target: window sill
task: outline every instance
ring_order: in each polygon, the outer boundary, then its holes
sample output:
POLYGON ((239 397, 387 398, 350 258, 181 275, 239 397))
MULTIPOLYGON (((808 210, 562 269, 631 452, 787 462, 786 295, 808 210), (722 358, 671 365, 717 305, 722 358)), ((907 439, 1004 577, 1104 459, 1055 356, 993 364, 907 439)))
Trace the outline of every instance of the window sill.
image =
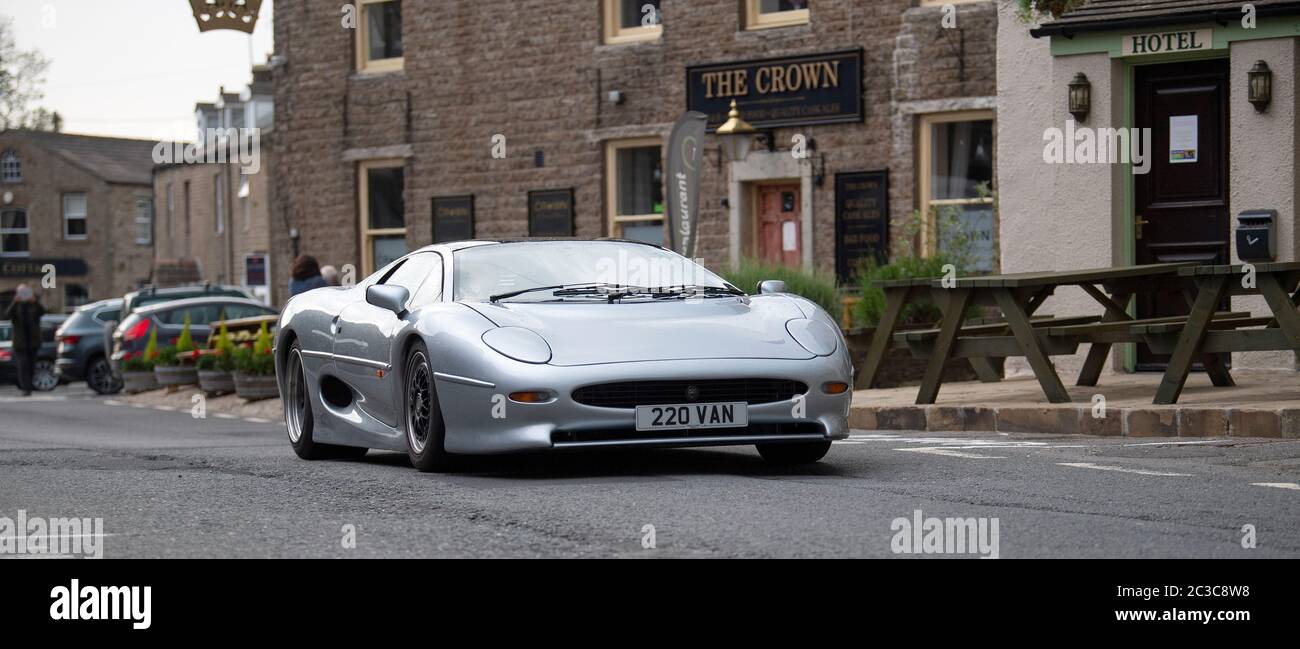
POLYGON ((808 9, 796 11, 783 12, 791 15, 772 15, 765 17, 760 16, 745 25, 743 31, 759 31, 768 29, 806 25, 810 24, 810 14, 808 9))

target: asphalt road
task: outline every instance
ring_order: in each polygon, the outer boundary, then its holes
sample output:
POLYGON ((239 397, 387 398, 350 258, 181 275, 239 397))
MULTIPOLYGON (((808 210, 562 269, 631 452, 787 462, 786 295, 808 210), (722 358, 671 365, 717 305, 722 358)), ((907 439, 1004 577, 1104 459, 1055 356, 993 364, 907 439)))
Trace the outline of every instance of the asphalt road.
POLYGON ((11 388, 0 388, 0 517, 102 517, 105 557, 893 557, 896 544, 919 537, 898 536, 895 519, 950 517, 997 519, 999 557, 1300 557, 1300 440, 1179 440, 1090 438, 1052 435, 890 434, 856 431, 852 440, 836 444, 821 464, 797 469, 769 468, 752 448, 570 453, 476 459, 454 474, 420 474, 400 454, 371 452, 361 461, 307 462, 294 457, 279 422, 257 422, 135 407, 71 386, 24 400, 11 388), (1255 548, 1242 548, 1244 525, 1255 527, 1255 548), (355 530, 355 547, 344 547, 348 530, 355 530))

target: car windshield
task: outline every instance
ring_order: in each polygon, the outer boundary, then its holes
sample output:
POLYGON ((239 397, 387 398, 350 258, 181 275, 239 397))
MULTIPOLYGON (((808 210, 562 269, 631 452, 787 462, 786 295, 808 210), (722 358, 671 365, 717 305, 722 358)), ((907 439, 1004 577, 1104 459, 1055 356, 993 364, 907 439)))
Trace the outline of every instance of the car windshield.
POLYGON ((556 297, 555 291, 563 287, 593 286, 640 287, 659 289, 670 287, 703 287, 730 289, 725 281, 701 266, 677 254, 654 246, 616 241, 538 241, 485 245, 462 249, 454 253, 454 300, 487 301, 494 296, 533 301, 564 299, 556 297))

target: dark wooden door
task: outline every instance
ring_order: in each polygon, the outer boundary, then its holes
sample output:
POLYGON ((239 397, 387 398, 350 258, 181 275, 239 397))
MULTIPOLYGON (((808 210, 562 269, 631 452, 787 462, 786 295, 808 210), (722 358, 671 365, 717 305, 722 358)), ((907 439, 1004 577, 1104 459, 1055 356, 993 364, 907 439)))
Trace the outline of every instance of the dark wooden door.
MULTIPOLYGON (((1135 69, 1135 126, 1152 129, 1151 167, 1149 173, 1135 176, 1135 237, 1137 263, 1180 262, 1225 263, 1229 260, 1230 212, 1228 196, 1228 60, 1211 60, 1142 66, 1135 69)), ((1140 295, 1137 304, 1138 317, 1155 317, 1188 313, 1188 306, 1180 294, 1140 295)), ((1138 370, 1162 370, 1168 357, 1152 354, 1138 345, 1138 370)))

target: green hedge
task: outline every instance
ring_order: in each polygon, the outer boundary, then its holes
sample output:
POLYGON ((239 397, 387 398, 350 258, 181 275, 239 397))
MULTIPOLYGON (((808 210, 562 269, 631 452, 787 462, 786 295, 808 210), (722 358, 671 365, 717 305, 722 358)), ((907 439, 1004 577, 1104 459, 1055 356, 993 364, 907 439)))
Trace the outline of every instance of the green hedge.
POLYGON ((808 272, 801 269, 766 263, 752 259, 745 259, 734 269, 727 269, 717 273, 737 287, 751 294, 757 293, 757 282, 770 279, 781 280, 786 283, 787 292, 804 297, 818 304, 839 323, 842 310, 842 305, 834 276, 828 273, 808 272))

